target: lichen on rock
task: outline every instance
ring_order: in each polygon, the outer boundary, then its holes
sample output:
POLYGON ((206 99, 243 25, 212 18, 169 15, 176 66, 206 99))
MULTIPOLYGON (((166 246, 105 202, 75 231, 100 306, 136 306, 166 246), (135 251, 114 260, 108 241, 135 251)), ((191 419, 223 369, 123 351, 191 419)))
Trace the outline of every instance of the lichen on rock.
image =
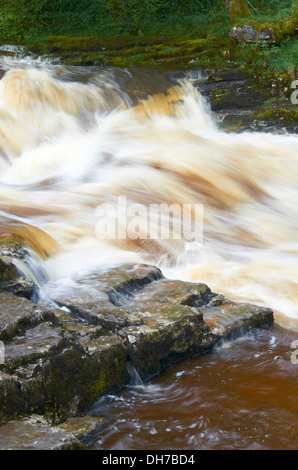
POLYGON ((17 434, 25 429, 34 436, 36 428, 45 424, 30 423, 16 420, 18 416, 42 415, 50 429, 69 418, 82 415, 95 400, 106 394, 119 391, 131 382, 130 372, 132 367, 143 381, 149 380, 176 362, 209 351, 223 340, 229 340, 257 328, 269 328, 273 323, 273 312, 268 308, 238 304, 228 301, 224 296, 213 293, 207 285, 200 283, 191 283, 166 279, 155 266, 125 265, 104 273, 93 274, 92 282, 100 293, 100 300, 91 299, 80 292, 72 297, 55 299, 60 308, 47 308, 7 292, 0 293, 0 340, 4 342, 6 355, 4 364, 0 365, 0 425, 0 448, 9 446, 11 441, 1 440, 1 430, 10 429, 17 434))

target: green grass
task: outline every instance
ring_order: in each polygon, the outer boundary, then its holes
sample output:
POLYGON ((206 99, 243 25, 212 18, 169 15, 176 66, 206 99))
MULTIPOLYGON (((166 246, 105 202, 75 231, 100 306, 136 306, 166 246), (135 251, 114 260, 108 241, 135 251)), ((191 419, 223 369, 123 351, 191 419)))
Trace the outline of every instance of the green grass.
POLYGON ((0 37, 2 43, 26 44, 40 54, 53 53, 62 54, 66 63, 84 63, 122 66, 159 63, 171 66, 179 64, 184 67, 231 67, 236 66, 257 73, 265 77, 275 73, 287 73, 293 75, 298 62, 297 51, 297 33, 294 39, 295 29, 298 23, 298 0, 246 0, 252 16, 237 23, 241 25, 249 22, 257 28, 274 27, 282 39, 279 45, 272 46, 253 44, 236 44, 228 37, 232 25, 223 0, 144 0, 61 0, 0 0, 0 37))
POLYGON ((141 2, 137 0, 34 0, 0 0, 0 37, 2 41, 29 41, 49 35, 97 35, 110 37, 117 35, 161 35, 174 34, 188 36, 196 35, 199 29, 204 29, 205 25, 212 24, 222 24, 229 19, 223 3, 219 9, 220 0, 184 0, 183 4, 180 0, 145 0, 141 2))
POLYGON ((261 75, 272 74, 273 72, 294 74, 298 63, 298 40, 297 36, 293 39, 286 39, 282 41, 280 45, 274 45, 270 46, 265 44, 263 45, 248 44, 244 43, 238 45, 235 54, 235 59, 239 67, 245 69, 249 68, 253 71, 257 72, 259 71, 261 75))

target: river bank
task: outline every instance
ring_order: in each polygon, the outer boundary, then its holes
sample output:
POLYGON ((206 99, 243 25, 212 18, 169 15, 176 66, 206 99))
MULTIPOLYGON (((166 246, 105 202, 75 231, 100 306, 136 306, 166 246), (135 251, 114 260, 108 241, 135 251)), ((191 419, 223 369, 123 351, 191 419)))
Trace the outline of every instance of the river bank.
MULTIPOLYGON (((262 47, 258 50, 255 45, 247 54, 246 59, 242 48, 229 38, 191 39, 193 40, 180 39, 175 41, 172 37, 140 38, 131 37, 101 38, 81 37, 47 37, 42 42, 33 42, 27 46, 2 46, 2 56, 8 59, 17 55, 21 59, 45 60, 50 63, 76 67, 119 67, 125 70, 146 70, 149 83, 149 77, 159 71, 171 77, 190 79, 193 84, 207 100, 215 120, 220 128, 228 132, 250 131, 262 132, 297 133, 298 111, 295 90, 296 69, 291 69, 287 72, 270 69, 264 57, 261 67, 262 47)), ((129 91, 131 98, 140 97, 143 91, 134 84, 129 91)), ((148 94, 143 94, 144 99, 148 98, 148 94)))

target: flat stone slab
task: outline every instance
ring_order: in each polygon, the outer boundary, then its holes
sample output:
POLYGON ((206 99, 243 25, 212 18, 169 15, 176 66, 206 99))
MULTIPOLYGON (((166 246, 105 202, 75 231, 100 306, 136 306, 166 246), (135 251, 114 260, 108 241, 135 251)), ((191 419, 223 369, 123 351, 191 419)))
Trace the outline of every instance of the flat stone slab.
POLYGON ((17 298, 12 293, 4 292, 0 293, 0 340, 6 342, 11 340, 18 335, 20 335, 25 331, 41 323, 49 321, 57 324, 57 320, 54 313, 39 306, 24 298, 17 298))
POLYGON ((3 450, 81 450, 85 448, 76 437, 62 428, 45 424, 42 419, 34 418, 9 422, 0 427, 0 449, 3 450))
POLYGON ((92 324, 101 325, 104 333, 113 334, 122 340, 127 350, 129 359, 143 380, 147 380, 158 374, 175 362, 207 351, 220 341, 241 335, 255 327, 267 326, 273 323, 273 314, 271 310, 250 305, 243 306, 231 302, 222 296, 211 292, 210 288, 202 283, 192 283, 165 279, 160 270, 151 266, 125 266, 113 269, 106 273, 92 274, 92 288, 96 288, 101 295, 102 301, 91 302, 88 297, 76 295, 71 298, 54 299, 63 306, 68 308, 72 315, 83 319, 92 324))
MULTIPOLYGON (((31 434, 36 436, 37 447, 52 448, 77 445, 68 435, 60 435, 56 428, 62 421, 82 415, 94 401, 105 394, 117 392, 130 383, 134 372, 144 381, 149 380, 176 362, 209 351, 222 341, 231 340, 256 328, 269 328, 273 323, 273 313, 271 309, 249 304, 233 303, 220 294, 213 293, 206 284, 185 282, 165 279, 161 271, 154 266, 140 265, 124 265, 105 272, 94 273, 90 276, 77 279, 78 290, 66 296, 58 296, 51 302, 39 305, 23 297, 18 297, 5 291, 0 292, 0 340, 4 343, 5 361, 0 366, 0 425, 0 432, 0 449, 14 446, 9 438, 15 433, 17 446, 21 445, 21 437, 27 433, 29 439, 23 446, 32 447, 31 434), (46 422, 17 420, 18 416, 30 416, 37 413, 46 417, 46 422), (49 443, 45 443, 45 435, 49 435, 49 443), (54 432, 48 432, 49 422, 54 432)), ((79 429, 84 427, 78 424, 79 429)))
POLYGON ((62 349, 64 342, 63 332, 62 328, 54 328, 51 323, 47 322, 39 325, 27 331, 21 336, 7 344, 5 348, 5 362, 7 366, 15 369, 21 365, 32 363, 40 359, 46 358, 52 355, 57 351, 62 349))
POLYGON ((58 425, 58 427, 68 432, 73 435, 80 440, 84 438, 88 434, 94 431, 96 428, 104 419, 103 417, 83 416, 85 417, 76 417, 70 418, 64 422, 58 425))

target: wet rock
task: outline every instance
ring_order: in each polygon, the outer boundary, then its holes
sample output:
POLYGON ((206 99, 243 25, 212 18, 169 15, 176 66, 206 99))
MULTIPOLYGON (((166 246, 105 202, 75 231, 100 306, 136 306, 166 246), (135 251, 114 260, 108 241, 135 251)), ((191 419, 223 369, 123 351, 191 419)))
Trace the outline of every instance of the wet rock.
POLYGON ((223 69, 221 70, 208 70, 208 78, 197 82, 195 85, 210 104, 211 111, 218 112, 224 112, 233 110, 237 110, 238 113, 244 110, 257 108, 270 98, 271 94, 271 89, 268 84, 264 84, 261 88, 258 83, 250 76, 245 72, 237 70, 229 70, 223 69))
POLYGON ((5 257, 16 258, 21 260, 25 260, 28 255, 28 252, 25 244, 21 242, 4 238, 4 239, 0 238, 0 257, 5 257))
POLYGON ((3 450, 83 450, 85 448, 76 437, 65 430, 58 427, 53 427, 46 424, 42 418, 34 417, 33 418, 25 419, 18 421, 10 421, 0 428, 0 449, 3 450))
POLYGON ((74 342, 69 342, 68 346, 45 361, 38 363, 31 379, 24 381, 23 388, 27 405, 30 411, 41 410, 51 423, 54 424, 81 412, 97 398, 107 393, 119 391, 128 382, 128 375, 126 366, 127 356, 126 350, 120 340, 116 338, 102 338, 101 342, 89 345, 86 349, 74 342))
POLYGON ((50 322, 45 322, 25 331, 24 334, 20 335, 15 339, 6 344, 5 349, 5 362, 6 366, 14 370, 26 364, 31 364, 40 360, 50 357, 58 351, 61 350, 66 343, 63 328, 54 327, 50 322))
POLYGON ((269 82, 261 82, 257 76, 251 75, 246 72, 234 69, 205 70, 205 75, 194 82, 194 86, 198 88, 201 93, 206 99, 213 113, 213 117, 219 127, 228 132, 242 132, 246 131, 259 132, 267 132, 283 134, 288 133, 297 133, 298 128, 297 123, 297 106, 291 103, 291 89, 288 75, 284 74, 275 77, 269 82))
POLYGON ((17 376, 12 374, 7 374, 0 371, 0 424, 10 419, 13 419, 19 416, 26 408, 25 398, 22 389, 22 385, 17 376))
POLYGON ((217 338, 217 342, 221 342, 227 340, 231 340, 247 333, 254 328, 263 328, 270 327, 274 321, 272 309, 252 305, 250 304, 239 304, 232 302, 226 301, 219 305, 211 307, 207 306, 201 309, 204 316, 205 323, 209 326, 211 331, 217 338))
POLYGON ((21 335, 28 329, 36 326, 41 323, 49 321, 49 322, 59 324, 53 312, 46 310, 24 298, 18 298, 12 294, 7 292, 2 292, 0 295, 0 340, 6 342, 13 340, 16 336, 21 335))
POLYGON ((73 435, 78 439, 81 440, 88 434, 94 431, 96 428, 104 419, 103 417, 84 416, 82 417, 76 417, 70 418, 64 422, 58 425, 58 427, 73 435))
POLYGON ((39 288, 38 284, 31 279, 24 277, 24 270, 31 274, 28 264, 30 263, 30 255, 28 249, 24 243, 13 241, 1 241, 0 246, 0 292, 5 291, 10 292, 20 297, 24 297, 31 300, 37 293, 39 288))
MULTIPOLYGON (((61 304, 66 305, 74 316, 78 315, 93 324, 101 325, 104 332, 112 334, 121 339, 126 348, 129 359, 136 369, 142 380, 147 380, 181 359, 199 354, 209 350, 218 342, 219 338, 228 337, 229 329, 242 335, 245 330, 241 321, 241 314, 237 315, 234 311, 226 325, 227 331, 222 330, 221 334, 212 330, 205 320, 202 309, 206 308, 210 317, 212 311, 219 313, 215 308, 222 305, 229 305, 232 312, 231 303, 222 296, 214 294, 205 284, 167 280, 159 273, 147 266, 126 266, 120 269, 110 270, 108 274, 93 275, 93 287, 102 294, 100 302, 91 302, 83 297, 76 296, 72 299, 58 299, 61 304)), ((257 311, 255 316, 251 314, 247 329, 254 328, 262 311, 257 311)), ((88 348, 88 339, 79 342, 88 348)), ((89 344, 97 344, 95 339, 89 344)), ((269 323, 273 320, 268 312, 270 319, 269 323)), ((253 311, 252 305, 249 312, 253 311)))
MULTIPOLYGON (((70 297, 54 299, 54 308, 46 308, 7 292, 0 293, 0 339, 5 344, 5 361, 0 366, 0 425, 21 415, 41 414, 53 427, 69 418, 81 415, 96 399, 108 393, 119 391, 131 381, 129 370, 133 369, 143 381, 150 379, 178 361, 210 350, 221 341, 234 338, 256 328, 270 327, 273 322, 273 315, 270 309, 247 304, 236 304, 213 292, 205 284, 185 282, 165 279, 160 270, 151 266, 138 266, 125 265, 78 280, 78 288, 70 297)), ((5 447, 12 445, 3 440, 5 447)), ((24 422, 19 431, 23 432, 24 422)))
POLYGON ((171 308, 167 307, 160 308, 156 316, 152 315, 153 311, 143 314, 143 324, 139 327, 129 327, 118 333, 126 337, 125 342, 130 360, 143 381, 150 379, 160 373, 171 365, 183 359, 203 353, 211 349, 214 344, 214 338, 209 328, 203 320, 203 316, 194 308, 183 306, 172 306, 171 308))
POLYGON ((297 107, 296 107, 290 103, 283 103, 279 105, 273 104, 269 106, 260 108, 256 110, 252 110, 244 112, 233 110, 223 114, 223 115, 219 122, 220 127, 226 130, 235 132, 246 131, 274 133, 285 134, 298 132, 298 116, 297 107))
POLYGON ((10 281, 19 277, 19 273, 17 269, 9 257, 3 256, 0 259, 0 284, 10 281))
POLYGON ((139 291, 153 282, 163 278, 161 271, 157 268, 153 266, 137 266, 125 265, 120 268, 112 269, 107 272, 96 274, 96 273, 86 279, 82 278, 79 283, 88 283, 92 289, 96 291, 96 295, 86 293, 85 289, 80 291, 79 286, 73 294, 67 297, 60 296, 54 299, 61 306, 68 308, 73 316, 81 319, 93 325, 100 325, 105 333, 127 326, 135 321, 132 314, 131 315, 121 307, 120 299, 130 299, 139 291))
POLYGON ((12 293, 17 296, 26 298, 29 300, 33 297, 36 292, 36 286, 33 282, 29 280, 24 277, 17 277, 17 278, 7 281, 0 286, 1 289, 5 291, 12 293))
POLYGON ((74 337, 79 341, 85 338, 90 341, 102 335, 103 333, 103 329, 101 325, 94 326, 86 321, 80 318, 75 317, 75 315, 72 315, 66 311, 61 309, 54 309, 55 316, 56 316, 64 329, 68 331, 74 337))

